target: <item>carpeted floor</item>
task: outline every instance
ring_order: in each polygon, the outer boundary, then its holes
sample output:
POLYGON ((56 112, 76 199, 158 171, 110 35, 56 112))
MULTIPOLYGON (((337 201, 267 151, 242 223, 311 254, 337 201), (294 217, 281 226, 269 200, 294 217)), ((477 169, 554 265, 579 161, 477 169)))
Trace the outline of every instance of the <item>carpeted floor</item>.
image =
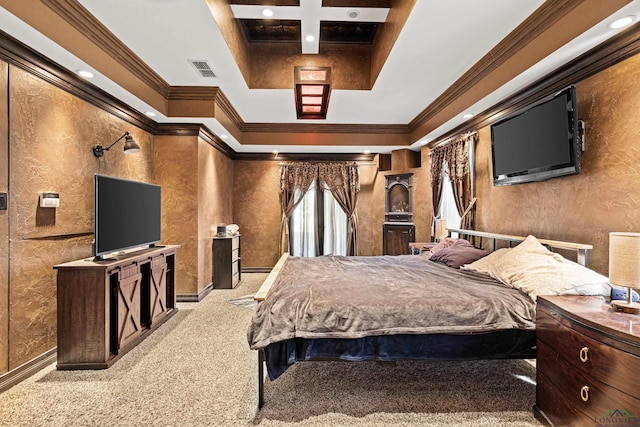
POLYGON ((246 331, 252 310, 232 302, 255 292, 267 274, 244 274, 242 283, 234 290, 215 290, 199 303, 180 304, 178 313, 109 369, 98 371, 56 371, 54 364, 0 395, 0 426, 281 426, 538 426, 531 409, 535 401, 535 368, 526 361, 356 363, 338 362, 297 363, 275 382, 265 382, 265 408, 257 412, 257 354, 247 348, 246 331))

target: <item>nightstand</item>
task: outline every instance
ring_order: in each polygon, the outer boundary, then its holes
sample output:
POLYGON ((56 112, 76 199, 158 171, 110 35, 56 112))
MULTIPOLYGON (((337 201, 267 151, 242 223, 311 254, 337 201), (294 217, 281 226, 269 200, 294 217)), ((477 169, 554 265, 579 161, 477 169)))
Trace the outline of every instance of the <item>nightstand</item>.
POLYGON ((574 296, 544 296, 537 299, 537 380, 535 414, 537 418, 556 426, 572 426, 605 425, 614 418, 618 419, 617 425, 638 425, 640 421, 640 316, 615 312, 602 297, 574 296), (621 417, 627 417, 625 422, 620 421, 621 417))

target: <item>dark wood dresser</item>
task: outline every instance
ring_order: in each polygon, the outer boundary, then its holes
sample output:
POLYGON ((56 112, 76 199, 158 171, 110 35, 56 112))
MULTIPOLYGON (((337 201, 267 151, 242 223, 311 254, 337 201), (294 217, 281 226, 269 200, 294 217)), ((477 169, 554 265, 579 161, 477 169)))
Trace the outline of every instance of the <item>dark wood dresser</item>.
POLYGON ((241 261, 240 234, 232 236, 214 237, 212 249, 213 259, 213 276, 212 281, 214 289, 230 289, 235 287, 241 280, 241 261))
POLYGON ((537 299, 537 386, 535 412, 537 418, 555 426, 640 425, 640 316, 612 311, 609 304, 600 297, 574 296, 544 296, 537 299))

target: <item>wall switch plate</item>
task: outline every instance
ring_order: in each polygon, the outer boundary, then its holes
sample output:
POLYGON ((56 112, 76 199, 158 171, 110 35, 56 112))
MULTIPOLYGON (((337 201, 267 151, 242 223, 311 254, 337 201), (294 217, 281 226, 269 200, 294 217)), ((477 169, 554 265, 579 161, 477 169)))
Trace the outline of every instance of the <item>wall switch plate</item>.
POLYGON ((0 210, 7 210, 8 200, 8 194, 5 192, 0 192, 0 210))

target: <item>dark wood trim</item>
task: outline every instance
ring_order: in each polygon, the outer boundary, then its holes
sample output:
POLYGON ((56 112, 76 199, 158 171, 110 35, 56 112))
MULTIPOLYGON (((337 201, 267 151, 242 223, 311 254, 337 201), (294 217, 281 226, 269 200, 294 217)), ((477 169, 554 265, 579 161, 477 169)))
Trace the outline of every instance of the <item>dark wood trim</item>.
POLYGON ((178 303, 185 302, 189 303, 190 302, 199 302, 203 300, 213 289, 213 285, 212 281, 209 285, 197 293, 180 293, 176 294, 176 300, 178 303))
POLYGON ((249 267, 247 268, 243 268, 242 271, 243 274, 248 273, 270 273, 273 269, 269 267, 249 267))
POLYGON ((206 126, 200 126, 199 137, 206 141, 210 145, 231 159, 236 159, 237 155, 236 151, 234 150, 225 143, 215 134, 206 126))
POLYGON ((496 116, 500 113, 500 117, 510 114, 534 102, 571 84, 575 84, 616 64, 640 53, 640 22, 635 25, 595 47, 528 86, 520 92, 497 104, 477 115, 472 119, 455 128, 428 144, 428 148, 433 148, 460 134, 488 126, 498 120, 496 116))
POLYGON ((492 49, 441 95, 410 122, 409 126, 412 131, 416 130, 419 126, 456 99, 471 89, 492 72, 507 61, 512 56, 513 52, 517 52, 537 37, 575 7, 580 2, 572 0, 547 1, 506 37, 492 49))
POLYGON ((306 161, 310 162, 335 161, 354 161, 373 162, 375 158, 375 154, 351 153, 280 153, 276 155, 272 153, 248 153, 240 152, 236 154, 235 160, 242 160, 275 161, 279 162, 284 161, 306 161))
POLYGON ((133 125, 150 133, 154 132, 155 122, 143 114, 127 105, 106 92, 83 79, 44 56, 36 52, 26 45, 0 30, 0 59, 28 72, 45 81, 133 125))
POLYGON ((92 41, 97 47, 107 53, 126 68, 135 76, 161 95, 166 98, 169 91, 169 84, 119 39, 95 17, 76 0, 41 0, 44 4, 92 41))
POLYGON ((409 134, 409 129, 408 125, 396 124, 338 124, 304 123, 244 123, 241 129, 243 133, 335 133, 347 133, 352 134, 356 133, 363 134, 409 134))
POLYGON ((56 347, 29 361, 22 365, 0 376, 0 393, 5 391, 28 378, 56 361, 57 354, 56 347))

